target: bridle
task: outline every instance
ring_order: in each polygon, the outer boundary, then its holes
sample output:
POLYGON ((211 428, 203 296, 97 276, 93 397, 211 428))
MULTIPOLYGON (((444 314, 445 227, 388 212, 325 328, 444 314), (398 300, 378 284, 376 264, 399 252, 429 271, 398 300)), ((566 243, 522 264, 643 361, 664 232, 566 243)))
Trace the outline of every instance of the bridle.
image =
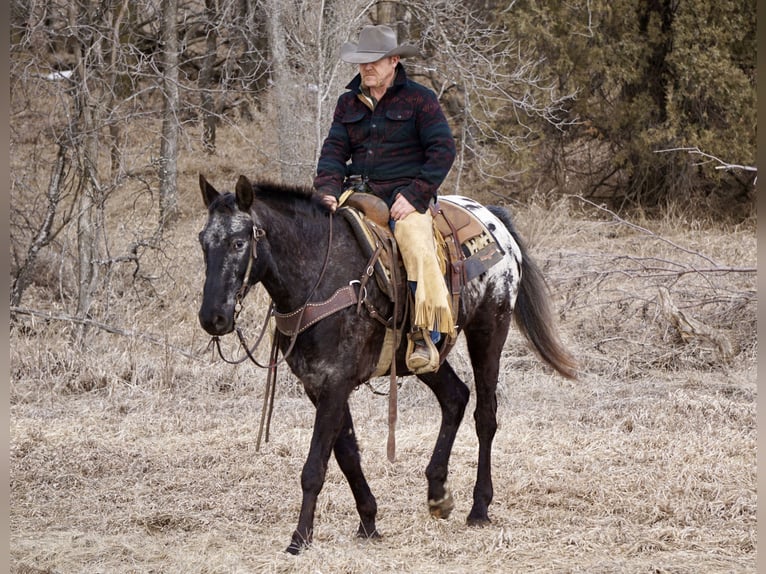
POLYGON ((242 302, 249 291, 251 286, 250 277, 253 263, 257 258, 257 245, 260 240, 266 236, 266 230, 253 224, 251 238, 251 253, 248 258, 248 262, 244 278, 243 283, 237 293, 235 307, 235 322, 242 308, 242 302))
MULTIPOLYGON (((254 222, 251 237, 251 252, 242 284, 237 292, 234 313, 235 330, 239 338, 241 345, 246 355, 236 360, 228 359, 224 356, 220 347, 220 339, 217 335, 212 337, 211 344, 215 344, 221 359, 230 364, 239 364, 248 359, 260 368, 271 369, 284 362, 292 351, 297 337, 297 331, 291 335, 290 345, 280 360, 275 363, 273 358, 265 365, 261 364, 253 355, 254 351, 260 344, 264 336, 270 319, 275 313, 274 303, 271 301, 258 337, 253 345, 249 346, 240 328, 235 324, 243 306, 243 301, 253 284, 250 280, 251 271, 254 262, 257 258, 257 246, 259 241, 265 237, 267 233, 265 229, 258 227, 254 222)), ((333 214, 329 213, 330 221, 328 236, 328 242, 324 261, 319 275, 315 283, 309 292, 303 305, 299 307, 298 314, 302 315, 311 300, 324 277, 329 261, 333 236, 333 214)), ((273 340, 273 345, 276 347, 279 331, 275 329, 273 340)), ((272 352, 273 356, 277 355, 272 352)))
MULTIPOLYGON (((255 343, 250 347, 236 321, 242 309, 242 302, 252 286, 250 276, 254 262, 257 258, 257 243, 266 236, 266 230, 257 226, 253 223, 251 242, 251 250, 243 282, 237 293, 234 314, 235 329, 241 345, 245 352, 244 356, 236 360, 227 359, 222 353, 219 336, 213 336, 209 346, 214 344, 221 359, 225 362, 231 364, 239 364, 248 359, 258 367, 268 369, 267 383, 258 436, 256 442, 256 451, 259 451, 265 421, 266 422, 265 439, 268 443, 270 425, 273 409, 273 404, 277 375, 277 367, 287 359, 293 349, 299 333, 297 329, 292 333, 289 346, 283 354, 282 358, 278 360, 280 332, 275 326, 269 360, 266 365, 261 364, 254 356, 254 351, 260 344, 266 332, 269 321, 275 312, 274 303, 271 301, 258 337, 255 343)), ((299 321, 321 282, 328 266, 331 251, 333 234, 333 215, 330 211, 328 242, 324 261, 318 278, 308 294, 305 302, 299 309, 299 321)))

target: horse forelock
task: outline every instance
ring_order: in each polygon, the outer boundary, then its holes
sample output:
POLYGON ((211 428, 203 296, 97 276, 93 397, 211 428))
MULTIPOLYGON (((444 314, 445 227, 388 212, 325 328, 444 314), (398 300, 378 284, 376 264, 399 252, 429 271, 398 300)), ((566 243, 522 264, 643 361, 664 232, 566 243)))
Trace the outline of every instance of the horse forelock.
POLYGON ((209 204, 208 209, 209 214, 220 212, 226 215, 230 215, 237 211, 238 207, 236 203, 236 196, 232 193, 228 192, 226 193, 222 193, 209 204))

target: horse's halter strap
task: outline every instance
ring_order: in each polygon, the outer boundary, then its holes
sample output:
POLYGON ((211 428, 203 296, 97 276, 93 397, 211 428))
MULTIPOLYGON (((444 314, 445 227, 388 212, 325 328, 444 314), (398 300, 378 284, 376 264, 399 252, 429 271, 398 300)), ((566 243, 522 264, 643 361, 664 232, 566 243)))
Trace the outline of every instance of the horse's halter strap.
POLYGON ((238 291, 236 296, 235 313, 235 321, 242 308, 242 302, 252 285, 250 282, 250 276, 253 264, 253 263, 257 257, 257 242, 266 235, 266 230, 258 227, 254 223, 252 228, 251 245, 251 254, 248 258, 248 261, 246 270, 242 285, 238 291))
MULTIPOLYGON (((264 336, 271 316, 277 314, 272 301, 266 314, 262 329, 255 343, 250 347, 239 327, 235 326, 235 330, 240 340, 240 344, 247 354, 238 360, 229 360, 224 357, 221 351, 219 337, 213 337, 216 346, 220 357, 226 362, 232 364, 238 364, 249 358, 256 366, 273 370, 279 364, 285 361, 292 351, 298 335, 298 330, 290 334, 290 344, 280 360, 276 360, 275 348, 277 344, 279 330, 276 328, 273 340, 272 357, 267 365, 263 365, 254 357, 253 353, 260 343, 264 336)), ((266 235, 266 229, 258 228, 254 223, 253 228, 251 255, 249 259, 245 277, 243 283, 238 292, 235 307, 235 323, 242 306, 242 301, 251 287, 250 278, 250 273, 253 261, 257 258, 257 242, 266 235)), ((300 325, 307 306, 324 277, 330 258, 333 236, 333 214, 330 212, 330 220, 327 249, 321 271, 315 283, 309 292, 305 303, 295 311, 300 325)))

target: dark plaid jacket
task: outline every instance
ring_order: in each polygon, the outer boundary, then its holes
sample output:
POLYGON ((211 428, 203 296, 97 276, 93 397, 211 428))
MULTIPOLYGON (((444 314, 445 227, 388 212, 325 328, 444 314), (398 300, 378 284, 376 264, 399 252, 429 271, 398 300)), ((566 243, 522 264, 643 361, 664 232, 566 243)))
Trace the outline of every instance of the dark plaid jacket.
POLYGON ((424 212, 451 168, 456 152, 453 136, 435 93, 426 87, 408 79, 402 65, 398 64, 394 83, 372 111, 361 99, 361 79, 358 74, 346 87, 349 91, 339 96, 329 134, 324 142, 318 163, 314 186, 319 192, 340 196, 345 178, 351 176, 362 176, 367 181, 370 191, 387 201, 391 205, 397 193, 402 193, 419 212, 424 212))

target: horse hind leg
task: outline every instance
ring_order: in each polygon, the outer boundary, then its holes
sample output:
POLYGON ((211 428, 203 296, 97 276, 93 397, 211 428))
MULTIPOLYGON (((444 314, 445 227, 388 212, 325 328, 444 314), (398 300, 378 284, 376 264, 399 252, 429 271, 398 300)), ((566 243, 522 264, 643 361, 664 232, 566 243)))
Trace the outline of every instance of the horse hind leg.
POLYGON ((426 469, 426 476, 428 484, 428 501, 430 514, 437 518, 448 518, 454 507, 453 497, 447 483, 449 461, 455 438, 469 399, 469 389, 457 375, 446 360, 436 372, 424 374, 418 376, 434 393, 440 406, 442 415, 438 437, 429 463, 426 469))
POLYGON ((348 403, 346 403, 343 426, 334 446, 334 454, 340 468, 348 482, 355 500, 360 519, 357 535, 361 538, 381 538, 376 526, 377 502, 371 491, 361 466, 361 458, 354 430, 353 421, 348 403))
POLYGON ((497 406, 496 391, 499 374, 499 361, 510 323, 510 313, 499 313, 473 323, 465 329, 466 342, 473 368, 476 392, 476 408, 474 413, 475 425, 479 443, 479 450, 477 476, 473 494, 473 506, 466 520, 469 525, 483 526, 490 523, 488 508, 493 498, 493 486, 491 473, 492 459, 492 446, 497 428, 497 406))

